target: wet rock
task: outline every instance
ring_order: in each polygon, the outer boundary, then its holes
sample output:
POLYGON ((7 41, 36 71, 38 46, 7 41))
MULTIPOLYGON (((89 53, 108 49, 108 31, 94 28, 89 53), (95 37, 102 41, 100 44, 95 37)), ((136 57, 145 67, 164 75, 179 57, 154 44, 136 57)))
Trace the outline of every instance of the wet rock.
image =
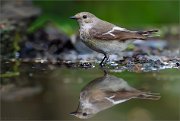
POLYGON ((133 43, 138 47, 141 48, 145 48, 160 49, 161 50, 167 47, 167 42, 164 40, 149 40, 145 41, 141 40, 137 40, 133 43))
POLYGON ((62 53, 61 56, 63 60, 69 60, 75 62, 77 61, 77 57, 78 55, 76 51, 73 50, 65 53, 62 53))
POLYGON ((176 64, 178 68, 180 65, 180 63, 177 62, 176 64))
POLYGON ((135 57, 135 55, 131 57, 124 57, 124 59, 119 61, 115 61, 118 63, 115 65, 109 65, 107 66, 111 66, 107 68, 117 69, 115 70, 120 69, 121 69, 122 72, 122 69, 123 68, 118 68, 120 67, 124 67, 123 69, 126 70, 132 71, 135 72, 140 72, 144 71, 145 72, 149 71, 153 71, 169 68, 178 68, 179 62, 180 64, 180 59, 176 57, 171 57, 165 56, 149 55, 143 55, 139 54, 137 55, 135 57))
POLYGON ((33 6, 31 0, 12 0, 3 0, 0 8, 1 15, 0 18, 0 34, 1 38, 0 42, 1 48, 1 55, 4 55, 0 58, 12 58, 17 56, 15 55, 19 50, 19 43, 20 41, 24 41, 24 39, 26 36, 28 26, 39 16, 41 12, 40 9, 33 6))
POLYGON ((64 63, 60 63, 62 64, 69 68, 77 68, 78 66, 78 64, 76 63, 70 62, 66 62, 64 63))
POLYGON ((27 1, 21 0, 5 0, 1 1, 2 5, 1 6, 1 14, 0 19, 3 20, 8 20, 17 21, 27 18, 38 16, 41 12, 41 10, 40 9, 33 6, 31 0, 25 0, 27 1))
POLYGON ((93 68, 94 66, 90 63, 86 62, 88 63, 81 63, 80 66, 82 68, 93 68))
POLYGON ((147 55, 145 56, 146 60, 149 60, 147 61, 152 62, 159 63, 159 64, 164 62, 162 61, 160 56, 149 55, 148 57, 147 55))
POLYGON ((161 54, 161 55, 173 58, 176 57, 176 58, 180 58, 180 48, 176 48, 178 49, 169 50, 171 49, 167 50, 164 50, 161 54))
POLYGON ((64 33, 58 29, 56 25, 55 25, 51 22, 47 22, 40 28, 28 36, 27 40, 23 43, 21 44, 21 48, 22 48, 20 52, 21 58, 45 58, 49 60, 50 61, 56 61, 60 56, 60 54, 65 53, 70 50, 74 49, 69 37, 64 33))
POLYGON ((180 26, 178 25, 173 25, 169 26, 163 26, 161 29, 161 37, 168 41, 168 48, 173 50, 178 49, 180 48, 180 40, 179 42, 180 36, 180 26))
POLYGON ((135 64, 133 68, 133 71, 136 72, 141 72, 142 70, 142 64, 135 64))

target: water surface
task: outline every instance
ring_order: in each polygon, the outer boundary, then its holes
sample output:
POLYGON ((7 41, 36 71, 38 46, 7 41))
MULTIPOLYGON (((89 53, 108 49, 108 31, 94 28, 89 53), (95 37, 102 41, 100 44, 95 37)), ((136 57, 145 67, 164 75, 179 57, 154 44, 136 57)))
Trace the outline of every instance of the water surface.
MULTIPOLYGON (((94 68, 87 69, 79 68, 69 68, 62 66, 46 64, 26 63, 3 63, 1 73, 9 71, 10 76, 9 77, 6 75, 1 78, 2 85, 1 86, 1 119, 7 119, 26 120, 24 119, 35 120, 45 119, 52 120, 80 120, 73 116, 69 115, 70 112, 75 111, 78 105, 79 101, 79 96, 81 91, 88 83, 96 78, 103 76, 103 72, 98 66, 94 68), (12 69, 8 67, 14 67, 12 69)), ((158 100, 152 100, 132 99, 126 102, 119 104, 100 112, 93 117, 87 120, 180 120, 180 87, 179 89, 180 81, 179 69, 166 69, 161 71, 143 72, 139 73, 126 71, 120 72, 114 72, 113 70, 109 70, 111 75, 124 79, 129 85, 137 89, 148 91, 160 94, 161 98, 158 100)))

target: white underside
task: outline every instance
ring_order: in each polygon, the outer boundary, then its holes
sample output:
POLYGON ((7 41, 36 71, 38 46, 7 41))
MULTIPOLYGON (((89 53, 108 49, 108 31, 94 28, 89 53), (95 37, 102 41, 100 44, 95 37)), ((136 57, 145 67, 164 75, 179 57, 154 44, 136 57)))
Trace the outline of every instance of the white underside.
POLYGON ((121 42, 117 40, 112 40, 114 41, 110 40, 111 41, 107 40, 87 40, 83 42, 92 49, 94 49, 94 50, 99 52, 103 52, 107 54, 118 54, 120 53, 128 47, 128 44, 132 43, 132 40, 129 40, 125 42, 121 42))

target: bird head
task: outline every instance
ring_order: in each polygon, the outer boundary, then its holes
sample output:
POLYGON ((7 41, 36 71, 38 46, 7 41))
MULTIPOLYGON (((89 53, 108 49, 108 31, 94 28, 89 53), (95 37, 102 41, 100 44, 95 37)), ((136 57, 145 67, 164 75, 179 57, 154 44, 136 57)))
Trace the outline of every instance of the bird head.
POLYGON ((85 101, 83 104, 83 100, 82 102, 81 100, 78 106, 77 110, 69 114, 75 116, 78 118, 83 119, 87 119, 92 117, 97 113, 95 109, 93 108, 95 107, 91 107, 93 106, 86 103, 85 101))
POLYGON ((94 114, 86 112, 80 112, 76 111, 69 114, 77 117, 81 119, 86 119, 90 118, 94 116, 94 114))
POLYGON ((88 12, 79 12, 81 13, 77 13, 76 15, 69 17, 72 19, 73 19, 77 20, 80 25, 80 26, 93 24, 97 19, 98 18, 94 15, 88 12))

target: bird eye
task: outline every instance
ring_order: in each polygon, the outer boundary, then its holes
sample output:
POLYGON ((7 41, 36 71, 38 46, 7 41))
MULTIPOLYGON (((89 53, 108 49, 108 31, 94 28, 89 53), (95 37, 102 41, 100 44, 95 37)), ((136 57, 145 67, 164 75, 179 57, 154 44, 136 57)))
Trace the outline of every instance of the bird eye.
POLYGON ((83 15, 83 19, 86 19, 87 17, 87 15, 83 15))
POLYGON ((83 116, 87 116, 87 113, 83 113, 83 116))

